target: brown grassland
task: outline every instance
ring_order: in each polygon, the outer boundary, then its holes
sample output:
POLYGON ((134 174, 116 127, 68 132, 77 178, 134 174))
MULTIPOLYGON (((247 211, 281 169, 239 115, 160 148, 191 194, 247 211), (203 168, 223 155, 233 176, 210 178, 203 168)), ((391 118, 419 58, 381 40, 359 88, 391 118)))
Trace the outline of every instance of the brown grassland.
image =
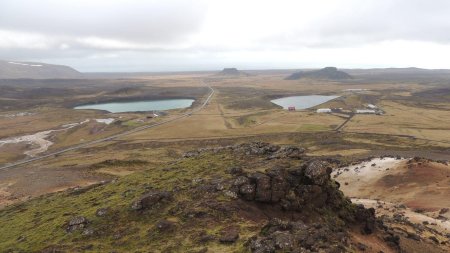
MULTIPOLYGON (((367 80, 362 76, 350 81, 340 82, 321 80, 283 80, 285 73, 260 72, 244 77, 218 77, 210 73, 172 74, 148 75, 133 79, 91 80, 77 81, 78 88, 74 88, 69 81, 50 81, 45 91, 41 91, 44 81, 25 83, 20 90, 9 89, 0 96, 3 106, 0 112, 0 140, 50 130, 60 130, 51 133, 47 139, 53 143, 43 154, 89 141, 105 137, 141 126, 176 117, 192 109, 172 110, 159 118, 147 119, 147 113, 110 113, 103 111, 70 109, 74 105, 92 102, 138 100, 154 98, 190 97, 198 99, 192 107, 198 107, 208 94, 207 84, 216 92, 206 107, 192 115, 164 125, 135 133, 93 146, 66 153, 17 168, 1 171, 0 184, 3 193, 0 197, 1 203, 10 203, 23 198, 79 185, 85 185, 107 177, 125 175, 141 168, 137 168, 92 169, 90 165, 109 159, 141 159, 153 164, 160 164, 180 156, 183 152, 200 147, 252 140, 265 140, 281 144, 298 143, 306 147, 311 155, 337 155, 353 157, 367 156, 385 150, 414 153, 420 147, 425 155, 447 157, 450 144, 450 100, 445 97, 433 100, 432 90, 446 88, 445 83, 426 84, 412 81, 399 82, 367 80), (271 99, 285 96, 309 94, 336 95, 341 97, 311 109, 289 112, 271 103, 271 99), (342 108, 348 111, 364 107, 369 103, 375 104, 384 111, 384 115, 355 115, 347 122, 348 114, 317 114, 315 108, 342 108), (34 177, 17 179, 15 175, 36 170, 43 174, 36 186, 27 188, 29 181, 37 182, 34 177), (94 120, 112 117, 116 121, 109 125, 94 120), (57 169, 61 175, 56 180, 48 175, 57 169), (65 130, 64 125, 83 122, 90 121, 65 130), (24 112, 30 113, 25 115, 10 116, 24 112), (334 130, 345 122, 339 132, 334 130), (72 91, 75 95, 69 96, 65 93, 72 91), (363 89, 360 91, 351 91, 347 89, 363 89)), ((24 153, 37 145, 23 143, 0 145, 0 163, 5 164, 27 158, 24 153)), ((11 87, 7 80, 2 80, 0 88, 11 87)))

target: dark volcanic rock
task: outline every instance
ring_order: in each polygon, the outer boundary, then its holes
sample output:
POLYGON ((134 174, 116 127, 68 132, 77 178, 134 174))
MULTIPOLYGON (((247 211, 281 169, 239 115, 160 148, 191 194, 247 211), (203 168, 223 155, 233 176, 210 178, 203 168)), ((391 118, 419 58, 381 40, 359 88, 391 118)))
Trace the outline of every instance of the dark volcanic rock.
POLYGON ((238 177, 234 180, 233 185, 240 187, 241 186, 245 184, 249 184, 250 181, 249 178, 248 178, 244 176, 240 176, 238 177))
POLYGON ((281 147, 277 152, 273 154, 270 158, 291 158, 300 159, 302 158, 305 151, 305 149, 293 146, 284 146, 286 147, 281 147))
POLYGON ((282 250, 291 250, 294 246, 294 240, 295 240, 293 235, 286 231, 278 231, 274 233, 273 232, 272 237, 276 248, 282 250))
POLYGON ((271 187, 271 181, 270 177, 262 173, 254 173, 249 176, 252 181, 256 183, 256 189, 255 200, 262 202, 270 202, 271 200, 271 192, 272 194, 271 187))
POLYGON ((247 176, 242 175, 234 179, 233 186, 230 190, 243 199, 249 201, 253 200, 258 202, 269 203, 279 203, 284 210, 295 210, 299 211, 307 206, 312 207, 322 207, 329 203, 331 207, 337 208, 344 204, 348 204, 348 202, 338 190, 336 184, 332 184, 330 178, 331 169, 328 162, 324 161, 314 161, 304 168, 304 167, 286 170, 282 168, 278 168, 267 170, 266 173, 256 172, 247 176))
POLYGON ((331 168, 330 168, 328 163, 324 161, 317 160, 310 163, 305 170, 305 176, 311 180, 314 184, 319 185, 323 185, 330 181, 331 168))
POLYGON ((154 208, 152 207, 156 206, 162 202, 166 202, 171 200, 172 198, 172 193, 165 191, 152 191, 142 196, 132 204, 131 208, 134 210, 140 210, 154 208))
POLYGON ((355 217, 357 221, 363 222, 364 226, 363 224, 362 232, 366 234, 370 234, 374 231, 375 227, 376 218, 375 217, 375 209, 373 208, 366 209, 363 205, 358 205, 355 217))
MULTIPOLYGON (((208 148, 204 148, 197 150, 186 152, 183 156, 188 158, 193 157, 199 156, 202 152, 210 152, 217 153, 224 150, 232 151, 234 153, 242 155, 268 155, 268 159, 279 159, 283 158, 300 159, 304 156, 305 149, 293 146, 286 146, 282 147, 268 143, 262 142, 252 142, 250 143, 245 143, 232 146, 220 147, 208 148)), ((237 167, 233 167, 229 169, 229 174, 240 174, 243 172, 241 168, 237 167)))
POLYGON ((254 199, 255 198, 256 186, 253 184, 245 184, 240 187, 239 192, 244 199, 249 201, 254 199))
POLYGON ((279 201, 283 198, 284 198, 289 188, 289 183, 287 182, 287 178, 288 174, 287 174, 286 170, 272 170, 270 174, 272 174, 271 177, 271 202, 275 203, 279 201))
POLYGON ((232 167, 228 169, 228 173, 229 173, 233 175, 238 175, 243 173, 243 172, 242 168, 238 167, 232 167))
POLYGON ((223 228, 220 232, 220 236, 219 241, 222 243, 234 243, 239 237, 239 230, 240 230, 238 226, 228 226, 230 227, 223 228))
POLYGON ((175 223, 172 222, 167 220, 161 220, 156 223, 155 227, 158 231, 163 232, 173 231, 175 227, 175 223))
POLYGON ((349 235, 340 231, 332 226, 318 223, 307 226, 300 221, 295 222, 277 219, 273 219, 262 229, 260 235, 250 238, 247 244, 252 252, 325 252, 342 252, 342 243, 349 239, 349 235))
POLYGON ((252 252, 255 253, 270 253, 275 252, 275 242, 270 238, 262 237, 258 237, 254 236, 256 237, 251 238, 249 245, 252 252))

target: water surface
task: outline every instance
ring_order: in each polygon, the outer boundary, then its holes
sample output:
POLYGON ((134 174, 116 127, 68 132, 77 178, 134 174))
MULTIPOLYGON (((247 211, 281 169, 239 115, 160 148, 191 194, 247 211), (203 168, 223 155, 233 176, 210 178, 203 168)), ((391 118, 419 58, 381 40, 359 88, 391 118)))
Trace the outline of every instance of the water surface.
POLYGON ((278 105, 283 107, 284 109, 288 109, 288 107, 293 106, 297 109, 305 109, 316 106, 336 98, 340 96, 331 96, 313 95, 309 95, 307 96, 295 96, 280 98, 279 99, 271 100, 271 102, 278 105))
POLYGON ((194 101, 193 99, 165 99, 163 100, 149 100, 145 101, 125 102, 115 102, 107 103, 91 104, 79 106, 74 107, 74 109, 90 109, 103 110, 114 113, 129 112, 155 111, 160 111, 174 109, 186 108, 191 106, 194 101))

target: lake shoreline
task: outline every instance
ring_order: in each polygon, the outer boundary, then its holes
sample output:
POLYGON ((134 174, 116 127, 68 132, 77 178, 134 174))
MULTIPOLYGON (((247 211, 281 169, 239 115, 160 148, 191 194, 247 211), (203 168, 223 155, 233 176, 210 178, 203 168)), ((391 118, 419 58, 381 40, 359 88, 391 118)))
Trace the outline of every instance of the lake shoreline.
POLYGON ((195 103, 195 99, 159 99, 157 100, 152 100, 130 101, 119 101, 104 103, 94 103, 77 106, 73 107, 73 109, 78 110, 97 110, 106 111, 112 113, 138 112, 159 111, 163 111, 175 109, 181 109, 190 108, 195 103))

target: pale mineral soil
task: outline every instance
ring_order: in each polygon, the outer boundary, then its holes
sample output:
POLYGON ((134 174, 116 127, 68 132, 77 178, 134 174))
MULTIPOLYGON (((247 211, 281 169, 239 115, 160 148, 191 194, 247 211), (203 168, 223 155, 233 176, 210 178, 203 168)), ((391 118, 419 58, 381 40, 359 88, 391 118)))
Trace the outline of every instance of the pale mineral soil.
POLYGON ((81 122, 71 123, 63 125, 58 129, 54 129, 35 133, 35 134, 26 135, 8 138, 0 139, 0 152, 4 151, 6 150, 2 150, 2 146, 10 146, 15 144, 26 143, 32 147, 31 149, 24 151, 24 154, 30 157, 34 157, 39 154, 45 152, 54 143, 48 139, 57 132, 66 131, 72 128, 89 122, 91 120, 87 119, 81 122))
MULTIPOLYGON (((331 175, 340 183, 342 191, 351 198, 354 203, 362 204, 366 207, 371 207, 375 208, 377 216, 387 216, 392 218, 396 215, 403 217, 412 223, 438 231, 441 234, 429 234, 429 236, 437 236, 440 241, 446 241, 445 235, 450 232, 450 197, 450 166, 444 163, 440 163, 424 159, 408 158, 378 157, 345 167, 336 169, 331 175)), ((409 228, 412 232, 417 233, 414 228, 409 228)))
POLYGON ((450 221, 446 220, 438 219, 425 214, 416 212, 410 208, 401 206, 398 204, 384 201, 380 200, 366 199, 351 198, 352 202, 358 204, 363 204, 367 208, 375 208, 377 216, 387 215, 391 217, 395 214, 401 214, 408 218, 412 222, 418 224, 422 224, 425 222, 429 223, 427 226, 437 230, 445 234, 450 232, 450 221))
POLYGON ((395 171, 398 166, 403 163, 406 163, 407 159, 401 158, 400 159, 389 157, 383 158, 375 158, 353 165, 347 167, 339 168, 332 173, 332 175, 341 185, 341 189, 348 197, 366 197, 379 198, 380 196, 379 189, 374 188, 373 185, 384 176, 395 171))
POLYGON ((431 212, 450 207, 450 171, 450 166, 445 164, 429 161, 425 159, 417 161, 413 159, 401 159, 386 157, 384 158, 375 158, 361 163, 338 169, 333 172, 333 176, 341 185, 341 190, 349 197, 369 199, 377 199, 390 202, 401 203, 415 209, 420 209, 431 212))

